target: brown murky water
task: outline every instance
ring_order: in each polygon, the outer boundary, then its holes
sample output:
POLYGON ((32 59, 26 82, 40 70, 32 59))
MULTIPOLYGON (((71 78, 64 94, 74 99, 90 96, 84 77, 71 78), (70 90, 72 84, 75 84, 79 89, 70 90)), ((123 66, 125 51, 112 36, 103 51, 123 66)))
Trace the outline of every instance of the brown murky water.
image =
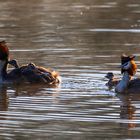
MULTIPOLYGON (((56 88, 49 88, 39 85, 37 86, 33 85, 0 87, 0 139, 4 140, 27 139, 41 139, 62 140, 66 139, 70 140, 87 139, 139 139, 140 123, 140 95, 116 95, 113 91, 109 91, 105 85, 106 81, 104 77, 107 72, 111 71, 120 77, 120 70, 118 67, 120 63, 120 55, 123 53, 134 54, 137 56, 136 60, 139 65, 140 61, 140 0, 135 0, 67 0, 0 0, 0 40, 6 39, 11 49, 11 58, 16 58, 20 64, 25 64, 31 62, 46 67, 50 67, 59 71, 62 77, 62 84, 56 88)), ((138 70, 137 76, 140 75, 138 70)))

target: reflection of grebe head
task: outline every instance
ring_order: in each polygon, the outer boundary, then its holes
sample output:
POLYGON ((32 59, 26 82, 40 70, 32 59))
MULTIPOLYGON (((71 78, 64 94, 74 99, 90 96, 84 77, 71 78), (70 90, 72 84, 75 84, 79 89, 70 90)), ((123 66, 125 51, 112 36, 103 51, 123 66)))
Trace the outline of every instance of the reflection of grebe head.
POLYGON ((108 79, 112 79, 114 76, 115 75, 111 72, 108 72, 105 77, 108 79))
POLYGON ((5 41, 1 41, 0 44, 0 60, 8 60, 9 54, 9 50, 7 46, 5 41))
POLYGON ((136 72, 137 68, 137 66, 134 60, 135 56, 131 55, 130 56, 122 55, 121 58, 121 66, 122 64, 121 69, 121 73, 124 73, 126 70, 129 74, 129 75, 133 76, 136 72))

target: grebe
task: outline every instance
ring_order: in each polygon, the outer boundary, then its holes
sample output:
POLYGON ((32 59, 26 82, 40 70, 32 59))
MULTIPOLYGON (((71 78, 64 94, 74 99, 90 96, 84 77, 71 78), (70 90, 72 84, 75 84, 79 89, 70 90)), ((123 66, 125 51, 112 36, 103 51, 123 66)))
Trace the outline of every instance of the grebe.
POLYGON ((110 89, 114 87, 120 82, 120 78, 115 77, 113 73, 112 72, 108 72, 105 77, 110 80, 106 83, 106 86, 110 87, 108 88, 110 89))
POLYGON ((118 93, 127 93, 136 92, 140 92, 140 80, 139 78, 135 79, 133 79, 131 78, 135 75, 137 68, 137 66, 134 60, 135 56, 131 55, 131 56, 122 55, 121 60, 122 65, 121 66, 121 73, 123 74, 122 78, 115 87, 115 92, 118 93))
MULTIPOLYGON (((110 87, 108 88, 110 89, 117 86, 118 84, 121 80, 120 78, 114 76, 114 74, 112 72, 108 72, 105 77, 110 80, 106 83, 106 86, 110 87)), ((120 66, 122 75, 125 70, 122 68, 121 68, 124 64, 128 64, 126 63, 129 62, 129 61, 134 62, 130 60, 134 60, 135 56, 131 55, 132 56, 128 56, 124 54, 121 56, 121 64, 122 66, 121 67, 120 66)), ((132 70, 130 72, 131 67, 129 70, 129 73, 132 73, 132 70)), ((132 75, 134 74, 130 74, 132 75)))
POLYGON ((59 84, 61 80, 59 74, 57 72, 53 71, 50 70, 43 67, 36 66, 35 64, 31 63, 28 64, 20 67, 17 62, 16 60, 12 60, 8 61, 9 55, 9 50, 7 46, 5 41, 1 41, 3 42, 0 42, 0 83, 27 83, 25 82, 32 83, 44 83, 50 85, 59 84), (7 65, 9 64, 15 67, 15 69, 14 69, 8 73, 7 72, 7 65))
POLYGON ((28 81, 26 82, 33 83, 48 83, 49 85, 56 84, 60 83, 61 79, 58 73, 52 70, 37 66, 33 63, 30 63, 26 65, 20 66, 18 64, 16 60, 12 60, 8 62, 10 64, 15 67, 15 70, 12 71, 11 74, 14 74, 18 72, 21 73, 21 77, 22 76, 28 81))

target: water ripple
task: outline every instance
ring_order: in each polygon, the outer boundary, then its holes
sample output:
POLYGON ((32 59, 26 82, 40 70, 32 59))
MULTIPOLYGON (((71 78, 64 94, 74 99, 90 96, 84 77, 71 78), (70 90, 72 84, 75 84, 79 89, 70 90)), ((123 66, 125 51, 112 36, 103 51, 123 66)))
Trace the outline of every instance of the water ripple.
MULTIPOLYGON (((87 29, 87 31, 96 32, 118 32, 131 33, 140 33, 140 29, 108 29, 110 28, 106 29, 102 28, 103 29, 98 28, 100 29, 87 29)), ((85 29, 85 31, 86 31, 86 30, 85 29)))

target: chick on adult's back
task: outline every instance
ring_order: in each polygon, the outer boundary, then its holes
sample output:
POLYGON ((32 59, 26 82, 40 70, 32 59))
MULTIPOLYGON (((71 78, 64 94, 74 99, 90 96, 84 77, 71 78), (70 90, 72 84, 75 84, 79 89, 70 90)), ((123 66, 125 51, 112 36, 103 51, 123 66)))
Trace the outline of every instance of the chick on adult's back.
POLYGON ((19 66, 16 60, 12 60, 8 61, 9 57, 9 50, 6 44, 7 43, 3 41, 1 42, 0 43, 0 75, 1 83, 7 82, 16 83, 16 82, 20 84, 21 83, 44 83, 48 85, 54 85, 59 84, 61 80, 59 75, 58 72, 56 72, 52 70, 47 69, 43 67, 36 66, 36 65, 32 63, 26 64, 28 65, 19 66), (9 64, 15 67, 14 68, 14 69, 9 72, 7 72, 7 65, 9 64))

